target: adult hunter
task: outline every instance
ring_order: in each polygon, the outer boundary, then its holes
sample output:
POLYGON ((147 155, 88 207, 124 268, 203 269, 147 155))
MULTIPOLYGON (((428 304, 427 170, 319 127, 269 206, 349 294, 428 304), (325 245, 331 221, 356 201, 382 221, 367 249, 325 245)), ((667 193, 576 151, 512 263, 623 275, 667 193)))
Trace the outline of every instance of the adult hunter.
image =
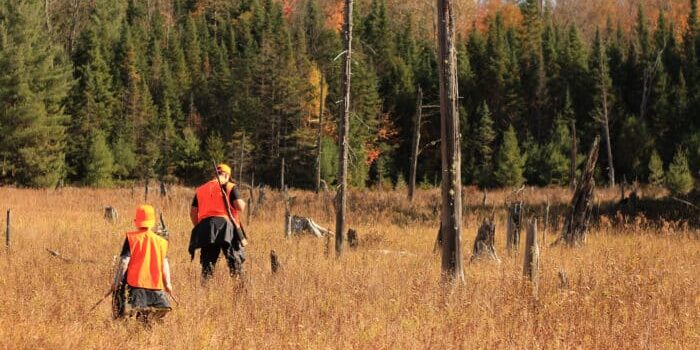
POLYGON ((194 227, 191 234, 188 250, 193 260, 196 249, 200 249, 200 261, 202 268, 202 276, 204 281, 210 279, 221 252, 226 259, 231 277, 240 276, 243 272, 243 264, 245 260, 244 247, 247 243, 240 223, 239 216, 245 209, 245 201, 241 198, 235 183, 231 182, 231 168, 225 164, 217 164, 215 178, 205 183, 196 189, 196 193, 192 201, 190 217, 194 227))
POLYGON ((134 223, 137 230, 126 233, 119 264, 112 283, 111 290, 117 298, 119 311, 115 312, 115 317, 128 316, 134 316, 143 321, 148 321, 150 317, 161 318, 171 310, 171 306, 164 292, 172 295, 172 286, 170 276, 170 267, 167 257, 168 241, 151 230, 155 225, 155 215, 154 208, 149 205, 142 205, 137 208, 134 223), (123 295, 117 292, 123 292, 125 287, 125 302, 119 300, 123 295))

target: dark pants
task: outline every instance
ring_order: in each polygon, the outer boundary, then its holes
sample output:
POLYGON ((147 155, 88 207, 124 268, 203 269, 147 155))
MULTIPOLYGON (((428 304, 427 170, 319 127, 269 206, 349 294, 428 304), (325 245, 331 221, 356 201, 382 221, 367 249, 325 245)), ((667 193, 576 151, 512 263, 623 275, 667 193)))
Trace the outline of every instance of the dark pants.
POLYGON ((225 248, 219 245, 212 244, 201 248, 200 255, 200 262, 202 266, 202 276, 205 280, 211 278, 213 273, 213 270, 219 258, 219 252, 222 252, 227 262, 229 272, 232 277, 240 275, 243 273, 243 262, 245 261, 244 248, 242 247, 237 247, 237 250, 232 247, 227 247, 225 248))

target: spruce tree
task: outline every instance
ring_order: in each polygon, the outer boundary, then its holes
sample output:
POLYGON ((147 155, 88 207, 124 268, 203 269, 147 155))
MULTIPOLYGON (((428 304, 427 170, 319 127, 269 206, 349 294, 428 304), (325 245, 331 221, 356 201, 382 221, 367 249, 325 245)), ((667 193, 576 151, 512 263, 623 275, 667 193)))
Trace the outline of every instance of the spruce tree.
POLYGON ((85 184, 94 187, 106 187, 111 185, 114 161, 112 154, 106 141, 104 133, 100 130, 92 132, 91 143, 86 160, 85 169, 85 184))
POLYGON ((38 187, 52 186, 65 176, 65 153, 66 141, 65 136, 67 117, 63 110, 63 102, 70 87, 70 73, 66 64, 66 58, 58 47, 51 43, 50 36, 38 32, 42 30, 42 10, 38 2, 8 0, 0 3, 0 69, 3 73, 0 77, 0 103, 4 106, 0 111, 0 155, 3 159, 4 171, 0 181, 38 187))
POLYGON ((651 154, 650 159, 648 164, 649 174, 648 180, 650 184, 657 186, 664 184, 664 174, 663 163, 656 149, 654 149, 651 154))
POLYGON ((496 163, 495 167, 494 178, 498 184, 502 186, 517 187, 521 186, 524 182, 523 173, 524 162, 519 149, 517 137, 513 127, 510 125, 503 135, 502 143, 496 158, 496 163))
POLYGON ((493 171, 493 145, 496 135, 493 129, 493 121, 487 104, 484 101, 477 112, 478 122, 476 131, 474 134, 475 139, 473 143, 475 148, 477 167, 477 179, 480 186, 488 186, 492 185, 491 175, 493 171))
POLYGON ((686 152, 679 148, 676 152, 666 174, 666 185, 670 192, 675 195, 684 195, 690 192, 694 187, 694 180, 689 168, 686 152))

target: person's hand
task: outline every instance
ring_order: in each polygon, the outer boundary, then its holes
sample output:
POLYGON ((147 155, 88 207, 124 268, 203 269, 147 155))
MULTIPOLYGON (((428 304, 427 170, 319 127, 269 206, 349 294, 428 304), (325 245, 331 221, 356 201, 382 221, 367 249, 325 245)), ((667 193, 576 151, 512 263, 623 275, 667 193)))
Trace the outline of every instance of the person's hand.
POLYGON ((241 243, 241 246, 244 247, 248 244, 247 239, 243 238, 240 243, 241 243))
POLYGON ((166 284, 164 288, 165 288, 166 293, 167 293, 172 295, 172 285, 170 284, 166 284))

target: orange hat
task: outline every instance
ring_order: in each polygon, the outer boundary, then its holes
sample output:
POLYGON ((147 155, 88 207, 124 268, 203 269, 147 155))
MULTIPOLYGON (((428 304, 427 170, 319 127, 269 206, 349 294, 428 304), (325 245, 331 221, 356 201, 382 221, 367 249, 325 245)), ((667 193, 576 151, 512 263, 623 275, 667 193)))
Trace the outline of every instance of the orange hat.
POLYGON ((137 228, 152 228, 155 224, 155 213, 154 208, 150 205, 144 204, 137 208, 135 216, 134 223, 137 228))
POLYGON ((225 173, 229 175, 231 174, 231 168, 227 165, 223 163, 219 163, 216 168, 217 172, 220 172, 225 173))

